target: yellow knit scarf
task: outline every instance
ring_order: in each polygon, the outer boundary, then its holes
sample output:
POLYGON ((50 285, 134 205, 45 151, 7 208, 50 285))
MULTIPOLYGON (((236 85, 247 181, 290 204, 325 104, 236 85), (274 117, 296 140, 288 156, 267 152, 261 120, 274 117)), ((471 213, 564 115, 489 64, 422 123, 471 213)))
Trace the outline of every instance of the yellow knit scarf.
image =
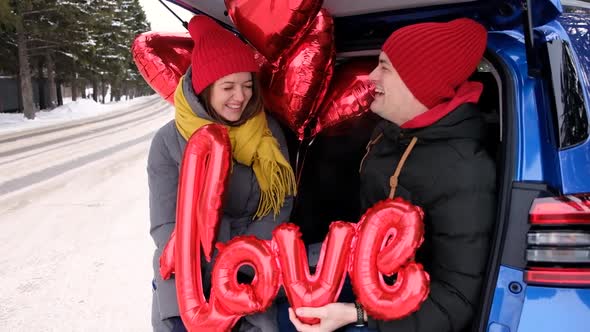
MULTIPOLYGON (((273 211, 275 217, 278 215, 287 195, 295 195, 296 190, 294 173, 290 165, 281 152, 277 141, 273 136, 267 124, 265 113, 261 112, 238 127, 227 126, 232 148, 232 157, 241 164, 252 167, 259 184, 261 193, 259 204, 254 217, 256 219, 266 215, 273 211)), ((196 130, 205 125, 213 122, 196 116, 186 99, 183 92, 183 76, 179 83, 174 95, 175 107, 175 124, 180 133, 187 141, 196 130)))

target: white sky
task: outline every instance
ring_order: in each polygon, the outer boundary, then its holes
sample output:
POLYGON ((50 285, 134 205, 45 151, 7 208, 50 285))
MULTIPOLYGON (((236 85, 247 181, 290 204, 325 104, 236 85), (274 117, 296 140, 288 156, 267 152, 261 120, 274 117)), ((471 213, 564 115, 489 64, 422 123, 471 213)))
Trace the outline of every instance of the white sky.
MULTIPOLYGON (((151 24, 152 31, 171 31, 186 32, 186 30, 178 19, 173 15, 157 0, 139 0, 140 3, 144 9, 148 20, 151 24)), ((189 21, 193 14, 185 9, 165 0, 164 3, 185 21, 189 21)))

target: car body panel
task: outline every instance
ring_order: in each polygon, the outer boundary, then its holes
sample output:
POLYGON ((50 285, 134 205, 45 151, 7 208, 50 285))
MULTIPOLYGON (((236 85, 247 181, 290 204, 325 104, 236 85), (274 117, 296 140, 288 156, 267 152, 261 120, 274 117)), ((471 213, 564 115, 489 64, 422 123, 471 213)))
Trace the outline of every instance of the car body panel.
MULTIPOLYGON (((549 104, 547 86, 543 86, 540 80, 528 77, 526 51, 524 44, 524 35, 519 31, 492 32, 489 34, 488 49, 499 56, 506 65, 509 72, 509 76, 513 81, 515 100, 517 108, 517 134, 514 181, 544 182, 560 194, 586 193, 590 191, 590 138, 578 145, 558 151, 556 142, 552 141, 550 104, 549 104)), ((572 44, 569 36, 560 24, 555 21, 536 29, 544 35, 546 40, 558 38, 572 44)), ((590 46, 586 47, 587 54, 583 56, 575 54, 577 71, 584 87, 584 97, 587 106, 590 89, 589 80, 584 68, 580 63, 580 58, 590 63, 590 46)), ((588 106, 586 111, 590 119, 588 106)))
POLYGON ((542 153, 549 150, 543 143, 543 130, 546 114, 538 112, 538 104, 543 102, 536 96, 539 85, 538 81, 527 75, 527 61, 523 35, 515 30, 509 34, 502 32, 493 32, 488 35, 488 49, 499 57, 505 67, 506 72, 505 79, 512 80, 514 104, 510 108, 518 111, 515 115, 516 123, 511 124, 516 135, 514 163, 514 181, 546 182, 553 186, 559 186, 559 180, 551 170, 555 165, 555 161, 547 157, 547 153, 542 153))
POLYGON ((523 279, 524 274, 521 270, 501 265, 488 324, 487 332, 507 332, 511 331, 522 332, 550 332, 557 331, 580 332, 587 331, 590 323, 590 289, 527 286, 523 279))
POLYGON ((501 266, 499 272, 493 301, 489 317, 488 328, 488 332, 502 332, 515 331, 519 324, 522 309, 525 298, 525 291, 526 285, 523 280, 523 271, 501 266), (511 291, 511 284, 513 288, 515 283, 519 285, 520 292, 511 291))
MULTIPOLYGON (((574 51, 574 56, 577 61, 577 68, 585 97, 587 115, 590 119, 590 98, 590 59, 590 21, 587 14, 583 15, 572 13, 565 13, 558 19, 561 38, 566 40, 571 44, 574 51)), ((586 193, 590 192, 590 150, 590 136, 584 143, 559 151, 563 194, 586 193)))
POLYGON ((587 332, 590 328, 590 289, 527 286, 525 293, 525 299, 521 314, 519 328, 513 331, 521 332, 550 332, 557 331, 580 332, 587 332))

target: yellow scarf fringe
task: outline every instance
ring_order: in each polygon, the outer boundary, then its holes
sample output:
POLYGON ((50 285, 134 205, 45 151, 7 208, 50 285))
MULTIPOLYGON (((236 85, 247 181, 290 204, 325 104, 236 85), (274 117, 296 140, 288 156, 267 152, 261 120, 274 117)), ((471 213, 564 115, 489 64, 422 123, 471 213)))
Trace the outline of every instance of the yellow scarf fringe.
MULTIPOLYGON (((279 214, 280 210, 284 203, 285 197, 289 195, 295 195, 296 189, 294 173, 290 165, 281 152, 277 141, 273 136, 268 126, 265 113, 261 112, 238 127, 227 126, 232 148, 232 157, 241 164, 252 167, 259 184, 261 193, 258 207, 253 219, 267 215, 272 211, 275 217, 279 214)), ((187 141, 193 133, 201 127, 214 122, 196 116, 185 98, 183 91, 183 77, 179 82, 174 96, 175 106, 175 124, 180 133, 187 141)))

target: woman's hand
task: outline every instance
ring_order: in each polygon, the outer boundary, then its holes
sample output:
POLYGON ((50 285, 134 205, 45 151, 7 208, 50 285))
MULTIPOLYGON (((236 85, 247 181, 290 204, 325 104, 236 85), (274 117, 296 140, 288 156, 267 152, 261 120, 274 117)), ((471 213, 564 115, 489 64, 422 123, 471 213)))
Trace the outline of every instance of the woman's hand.
POLYGON ((291 321, 299 332, 330 332, 349 324, 356 322, 356 309, 353 303, 332 303, 322 307, 302 307, 297 309, 297 315, 301 317, 312 318, 316 318, 320 319, 320 323, 315 325, 310 325, 302 323, 297 317, 292 308, 289 308, 289 316, 291 321))

